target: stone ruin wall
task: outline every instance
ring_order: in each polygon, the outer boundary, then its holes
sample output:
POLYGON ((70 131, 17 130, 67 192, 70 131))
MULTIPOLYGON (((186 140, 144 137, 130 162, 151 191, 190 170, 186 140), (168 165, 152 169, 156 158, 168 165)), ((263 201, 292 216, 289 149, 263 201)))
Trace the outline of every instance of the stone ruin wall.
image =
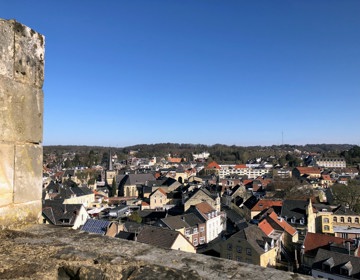
POLYGON ((42 166, 43 150, 42 146, 43 130, 43 92, 42 88, 44 79, 44 36, 25 26, 13 20, 6 20, 0 19, 0 229, 9 228, 19 228, 27 224, 36 223, 41 212, 42 166))

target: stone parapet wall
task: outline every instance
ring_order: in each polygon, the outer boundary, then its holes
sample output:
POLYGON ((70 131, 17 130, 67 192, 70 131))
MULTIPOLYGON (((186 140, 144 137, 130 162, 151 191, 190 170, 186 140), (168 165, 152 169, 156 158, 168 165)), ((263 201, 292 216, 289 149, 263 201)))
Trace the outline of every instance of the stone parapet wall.
POLYGON ((87 233, 65 228, 47 225, 37 225, 25 228, 20 231, 8 230, 0 231, 0 279, 94 279, 139 280, 152 279, 157 280, 188 279, 195 280, 200 279, 219 280, 223 279, 282 280, 305 280, 314 278, 303 275, 228 260, 174 250, 163 249, 145 244, 87 233))
POLYGON ((13 20, 6 20, 0 19, 0 228, 17 228, 23 225, 36 222, 41 211, 42 169, 42 162, 43 150, 42 146, 43 132, 43 93, 42 88, 44 80, 44 37, 30 28, 23 25, 13 20))

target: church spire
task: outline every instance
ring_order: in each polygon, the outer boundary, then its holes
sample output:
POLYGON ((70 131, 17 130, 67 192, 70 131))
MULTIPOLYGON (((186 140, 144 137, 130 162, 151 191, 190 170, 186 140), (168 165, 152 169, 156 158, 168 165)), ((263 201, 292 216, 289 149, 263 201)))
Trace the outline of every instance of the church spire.
POLYGON ((109 152, 109 159, 108 170, 111 171, 113 170, 112 158, 111 149, 109 152))

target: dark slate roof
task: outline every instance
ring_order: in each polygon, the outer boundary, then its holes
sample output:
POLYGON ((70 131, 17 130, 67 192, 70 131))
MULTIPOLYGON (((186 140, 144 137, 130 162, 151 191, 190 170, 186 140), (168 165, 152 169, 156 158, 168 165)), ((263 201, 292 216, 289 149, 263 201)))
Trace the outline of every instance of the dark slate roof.
POLYGON ((80 210, 83 205, 81 204, 62 204, 62 202, 58 200, 46 200, 43 204, 42 213, 43 217, 50 223, 54 225, 65 226, 73 226, 77 216, 80 210))
POLYGON ((246 208, 251 209, 252 209, 254 205, 258 202, 259 199, 255 196, 252 196, 248 198, 243 204, 246 208))
POLYGON ((168 216, 165 218, 160 220, 165 224, 165 225, 174 230, 184 228, 194 227, 201 223, 203 223, 195 214, 191 213, 188 213, 190 214, 186 214, 177 216, 168 216))
POLYGON ((179 232, 162 228, 158 227, 144 226, 140 232, 137 237, 137 241, 143 243, 159 247, 166 248, 170 249, 179 235, 181 235, 179 232))
POLYGON ((247 240, 254 250, 256 250, 260 255, 264 253, 265 243, 270 243, 272 238, 268 238, 260 228, 255 225, 250 225, 231 236, 230 238, 233 239, 247 240))
POLYGON ((347 267, 351 268, 351 272, 349 278, 356 279, 360 279, 360 258, 358 257, 352 256, 345 254, 330 251, 326 250, 320 248, 317 253, 313 264, 312 268, 318 270, 322 270, 322 263, 326 262, 332 265, 331 270, 331 274, 336 275, 340 275, 341 268, 347 267))
POLYGON ((135 233, 131 232, 120 231, 117 235, 114 236, 117 238, 128 240, 134 240, 135 238, 135 233))
POLYGON ((344 206, 340 205, 340 206, 335 209, 334 209, 333 213, 337 215, 358 215, 358 214, 348 208, 347 208, 344 206))
POLYGON ((287 217, 287 219, 291 219, 291 218, 295 217, 297 222, 302 218, 304 218, 306 223, 306 209, 309 203, 307 200, 284 200, 281 212, 281 216, 283 217, 287 217))
POLYGON ((183 216, 168 216, 165 218, 161 219, 161 220, 169 229, 174 230, 180 229, 183 228, 188 228, 190 227, 188 223, 187 224, 183 216))
POLYGON ((172 178, 169 177, 165 179, 161 185, 164 186, 171 186, 173 183, 178 182, 178 181, 172 178))
POLYGON ((155 176, 154 178, 153 174, 147 173, 145 174, 129 174, 127 179, 125 185, 132 185, 145 184, 147 180, 148 181, 155 180, 155 176))
POLYGON ((139 216, 144 219, 148 219, 153 220, 161 219, 166 217, 167 213, 166 211, 162 211, 148 210, 140 210, 142 211, 138 211, 139 216))
POLYGON ((108 227, 111 223, 110 221, 102 220, 88 219, 81 229, 81 230, 86 232, 99 234, 101 235, 105 235, 107 231, 108 227))
POLYGON ((226 216, 232 223, 237 224, 245 221, 245 219, 235 211, 232 209, 225 209, 226 215, 226 216))

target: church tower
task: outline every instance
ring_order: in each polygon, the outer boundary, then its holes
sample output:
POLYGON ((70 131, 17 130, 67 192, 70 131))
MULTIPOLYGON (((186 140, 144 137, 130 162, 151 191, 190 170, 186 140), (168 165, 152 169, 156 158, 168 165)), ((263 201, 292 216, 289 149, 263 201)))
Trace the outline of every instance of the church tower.
POLYGON ((114 180, 116 176, 116 172, 113 168, 113 166, 111 150, 110 149, 109 156, 108 169, 106 171, 106 183, 110 186, 112 185, 113 181, 114 180))

